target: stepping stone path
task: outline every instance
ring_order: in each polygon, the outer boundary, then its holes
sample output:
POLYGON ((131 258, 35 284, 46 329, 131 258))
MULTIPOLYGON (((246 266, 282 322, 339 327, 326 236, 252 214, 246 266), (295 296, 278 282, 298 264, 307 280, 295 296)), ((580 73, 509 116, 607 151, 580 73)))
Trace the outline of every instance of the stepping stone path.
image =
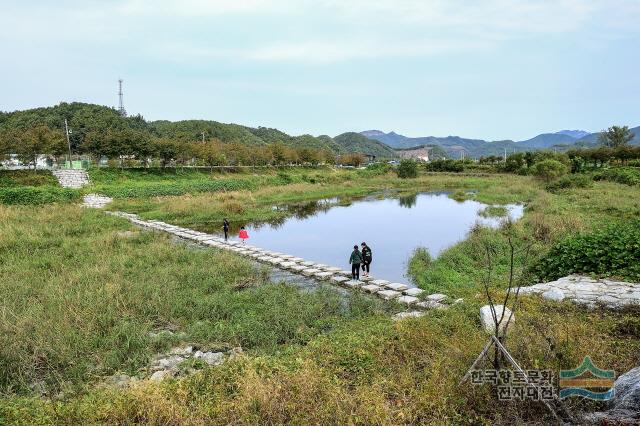
MULTIPOLYGON (((448 296, 441 294, 434 294, 423 297, 424 290, 402 283, 393 283, 386 280, 369 277, 363 277, 359 280, 352 280, 350 271, 346 271, 341 268, 305 260, 295 256, 266 250, 255 246, 241 244, 234 241, 227 241, 216 235, 203 233, 158 221, 143 221, 135 214, 108 211, 107 214, 124 218, 139 226, 169 233, 201 244, 235 252, 241 255, 249 257, 261 262, 270 264, 278 268, 318 280, 322 280, 356 291, 361 291, 375 295, 383 300, 397 303, 413 310, 396 314, 394 320, 409 318, 416 318, 424 315, 424 310, 437 309, 444 309, 448 307, 444 302, 448 296)), ((164 373, 158 373, 158 379, 164 378, 164 373)), ((164 362, 172 362, 172 358, 164 362)), ((179 354, 175 356, 185 356, 179 354)))
POLYGON ((588 277, 576 275, 570 275, 552 282, 536 284, 528 287, 522 287, 519 294, 542 294, 542 297, 549 300, 558 301, 567 299, 579 304, 592 308, 599 306, 603 306, 609 308, 620 308, 630 305, 640 305, 640 283, 633 283, 614 281, 603 279, 599 280, 588 277))
POLYGON ((112 201, 112 198, 105 196, 97 194, 89 194, 84 196, 82 205, 83 207, 100 209, 104 207, 104 206, 112 201))

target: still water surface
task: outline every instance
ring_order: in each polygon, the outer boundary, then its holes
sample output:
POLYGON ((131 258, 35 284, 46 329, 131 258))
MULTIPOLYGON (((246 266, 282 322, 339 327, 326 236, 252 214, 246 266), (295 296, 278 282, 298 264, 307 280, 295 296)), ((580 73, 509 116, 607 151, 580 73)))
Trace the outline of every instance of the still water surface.
MULTIPOLYGON (((348 261, 353 245, 365 241, 372 249, 374 255, 370 273, 375 277, 393 281, 406 282, 406 265, 411 254, 418 247, 426 247, 434 259, 443 250, 464 239, 475 222, 494 227, 499 226, 501 218, 484 218, 478 214, 488 205, 471 200, 458 202, 448 197, 446 193, 421 193, 411 196, 382 198, 370 197, 350 202, 346 205, 338 199, 328 199, 292 206, 273 207, 288 209, 294 214, 277 224, 250 224, 246 227, 249 233, 249 243, 270 250, 290 254, 309 260, 351 270, 348 261)), ((516 221, 523 215, 523 205, 506 205, 510 217, 516 221)))

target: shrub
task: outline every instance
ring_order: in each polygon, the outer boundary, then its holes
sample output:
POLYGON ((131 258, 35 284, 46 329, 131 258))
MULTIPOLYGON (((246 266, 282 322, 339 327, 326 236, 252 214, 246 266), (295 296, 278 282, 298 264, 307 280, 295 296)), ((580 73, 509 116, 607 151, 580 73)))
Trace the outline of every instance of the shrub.
POLYGON ((573 174, 564 176, 546 185, 546 189, 551 192, 556 192, 564 189, 577 188, 589 188, 593 186, 593 181, 591 177, 583 174, 573 174))
POLYGON ((640 172, 634 168, 626 167, 622 167, 618 168, 613 168, 605 170, 594 175, 594 180, 605 180, 628 185, 632 186, 640 184, 640 172))
POLYGON ((53 186, 57 186, 58 182, 51 172, 44 170, 2 170, 0 173, 0 187, 36 186, 42 186, 46 185, 53 186))
POLYGON ((182 195, 188 193, 209 192, 230 191, 255 188, 256 184, 252 181, 242 180, 226 179, 222 180, 184 181, 172 183, 125 183, 117 185, 109 185, 97 187, 97 191, 113 198, 140 198, 162 196, 173 196, 182 195))
POLYGON ((634 280, 640 279, 640 228, 640 219, 627 223, 615 223, 594 232, 567 237, 558 243, 532 267, 533 275, 542 280, 553 280, 574 273, 591 273, 603 276, 619 276, 634 280))
POLYGON ((416 161, 407 159, 401 161, 396 171, 398 176, 399 177, 404 179, 407 178, 416 178, 418 174, 418 165, 416 161))
POLYGON ((534 166, 534 174, 535 176, 548 182, 563 175, 567 173, 568 170, 566 165, 557 160, 549 159, 538 162, 534 166))
POLYGON ((440 172, 460 172, 464 171, 464 162, 459 160, 446 159, 444 160, 436 160, 428 163, 426 167, 427 171, 440 172))
POLYGON ((59 202, 69 202, 78 199, 81 194, 76 190, 54 187, 11 187, 9 188, 0 188, 0 204, 13 205, 21 204, 26 205, 38 205, 59 202))
POLYGON ((412 255, 409 260, 407 267, 407 271, 410 278, 415 282, 417 281, 417 277, 425 273, 426 270, 431 266, 432 262, 432 258, 430 254, 426 248, 422 247, 417 247, 414 251, 412 255))

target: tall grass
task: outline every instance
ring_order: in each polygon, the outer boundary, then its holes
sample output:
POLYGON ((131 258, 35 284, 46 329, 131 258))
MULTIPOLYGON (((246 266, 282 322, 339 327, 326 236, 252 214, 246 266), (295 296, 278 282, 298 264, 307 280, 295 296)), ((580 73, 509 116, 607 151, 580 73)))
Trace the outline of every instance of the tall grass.
POLYGON ((66 388, 81 386, 103 376, 119 371, 135 375, 156 351, 179 342, 173 340, 157 342, 148 335, 154 329, 176 328, 185 334, 179 340, 207 347, 221 348, 239 346, 248 350, 275 351, 282 345, 300 344, 348 319, 375 314, 382 309, 380 303, 354 297, 347 304, 333 291, 300 292, 291 286, 267 283, 250 262, 236 255, 217 250, 196 250, 171 242, 165 234, 137 231, 131 238, 118 232, 130 228, 128 222, 74 206, 50 206, 45 209, 22 207, 0 207, 0 292, 3 296, 0 308, 0 389, 5 392, 27 393, 32 391, 50 394, 66 388))

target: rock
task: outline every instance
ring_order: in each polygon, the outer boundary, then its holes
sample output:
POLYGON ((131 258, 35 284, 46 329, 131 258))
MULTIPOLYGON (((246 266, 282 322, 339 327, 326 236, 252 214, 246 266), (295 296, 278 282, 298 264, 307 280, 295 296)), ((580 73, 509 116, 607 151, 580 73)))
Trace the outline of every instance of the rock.
POLYGON ((402 312, 398 313, 393 316, 393 320, 396 321, 402 320, 408 318, 416 318, 421 317, 425 315, 425 312, 421 311, 410 311, 408 312, 402 312))
POLYGON ((435 301, 430 300, 426 300, 426 301, 416 303, 416 306, 421 308, 424 309, 445 309, 446 305, 440 303, 435 301))
POLYGON ((180 363, 184 361, 185 359, 184 357, 177 355, 172 355, 170 356, 165 358, 161 358, 156 361, 155 366, 160 368, 158 369, 170 369, 176 366, 180 363))
POLYGON ((192 353, 193 351, 193 347, 191 346, 186 346, 182 348, 178 347, 172 348, 170 352, 168 352, 172 355, 188 355, 192 353))
POLYGON ((319 272, 314 275, 314 276, 319 279, 326 280, 330 279, 333 275, 333 272, 319 272))
POLYGON ((304 269, 302 272, 302 275, 307 276, 312 276, 319 272, 322 272, 318 269, 312 268, 308 269, 304 269))
POLYGON ((565 295, 563 291, 557 288, 552 288, 542 293, 542 297, 547 300, 555 301, 559 302, 563 300, 565 297, 565 295))
POLYGON ((425 291, 419 288, 409 288, 405 290, 402 292, 406 295, 416 297, 423 293, 425 291))
POLYGON ((614 396, 609 402, 610 409, 606 411, 586 414, 583 418, 583 423, 596 425, 609 424, 631 425, 640 423, 640 367, 637 367, 618 377, 614 384, 614 396))
POLYGON ((376 280, 372 280, 371 283, 372 285, 381 286, 379 287, 386 286, 391 283, 390 282, 386 280, 378 279, 376 280))
POLYGON ((220 352, 204 352, 199 358, 201 359, 210 365, 219 365, 223 363, 224 361, 224 353, 220 352))
POLYGON ((349 279, 347 281, 343 281, 342 284, 347 287, 352 288, 358 288, 362 287, 364 283, 362 281, 349 279))
MULTIPOLYGON (((480 308, 480 317, 482 325, 486 332, 490 334, 495 334, 495 325, 494 320, 492 314, 490 305, 486 305, 480 308)), ((511 310, 507 308, 502 305, 496 305, 494 306, 497 319, 500 320, 504 310, 504 316, 499 326, 500 328, 500 332, 504 333, 504 328, 511 314, 511 310)), ((515 316, 513 316, 508 326, 511 327, 515 321, 515 316)))
POLYGON ((434 294, 432 294, 427 296, 426 299, 437 302, 441 302, 445 300, 447 297, 446 295, 438 293, 434 294))
POLYGON ((419 300, 418 298, 411 296, 405 296, 407 295, 399 297, 395 300, 398 302, 407 305, 411 305, 418 302, 419 300))
POLYGON ((464 300, 463 298, 460 298, 456 299, 453 303, 453 305, 455 305, 463 302, 464 300))
POLYGON ((391 290, 382 290, 376 293, 381 298, 385 300, 390 300, 400 296, 401 293, 397 291, 391 290))
POLYGON ((378 286, 373 284, 369 284, 361 287, 363 290, 369 293, 376 293, 381 290, 381 287, 378 286))
POLYGON ((640 418, 640 367, 637 367, 618 377, 614 384, 615 395, 611 401, 612 406, 616 409, 630 410, 635 411, 640 418))
POLYGON ((408 286, 404 284, 400 283, 391 283, 386 285, 386 288, 396 291, 402 291, 408 289, 408 286))
POLYGON ((173 377, 174 373, 170 370, 161 370, 155 372, 151 375, 150 380, 155 381, 161 381, 167 378, 169 378, 173 377))
POLYGON ((343 276, 335 275, 331 277, 330 281, 337 284, 341 284, 347 281, 349 281, 349 278, 343 276))

